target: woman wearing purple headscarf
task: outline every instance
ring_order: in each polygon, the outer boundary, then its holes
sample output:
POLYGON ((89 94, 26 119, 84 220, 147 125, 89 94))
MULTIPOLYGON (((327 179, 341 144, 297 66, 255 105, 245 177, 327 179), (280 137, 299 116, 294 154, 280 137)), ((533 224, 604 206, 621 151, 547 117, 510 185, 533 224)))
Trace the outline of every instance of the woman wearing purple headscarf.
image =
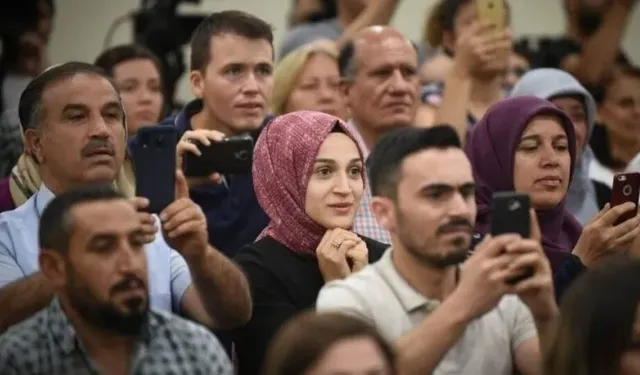
POLYGON ((490 232, 490 206, 493 193, 504 191, 515 191, 529 194, 532 207, 536 211, 540 228, 542 245, 551 264, 556 282, 556 295, 560 295, 568 285, 582 270, 615 251, 625 251, 640 233, 640 215, 617 226, 612 225, 620 215, 636 208, 631 203, 609 209, 608 204, 583 231, 580 224, 565 208, 566 194, 573 175, 576 158, 576 145, 574 127, 564 112, 546 100, 531 96, 508 98, 496 103, 474 127, 465 148, 472 165, 477 186, 476 199, 478 210, 476 229, 481 236, 490 232))
POLYGON ((320 289, 327 282, 345 277, 381 257, 388 245, 354 234, 351 230, 365 185, 364 162, 362 153, 353 135, 341 120, 320 112, 300 111, 277 117, 264 129, 257 142, 254 153, 253 170, 254 187, 258 201, 270 219, 270 223, 256 242, 241 249, 234 259, 244 270, 250 283, 253 301, 253 316, 248 324, 233 333, 240 375, 258 375, 269 342, 283 323, 297 313, 314 307, 320 289))

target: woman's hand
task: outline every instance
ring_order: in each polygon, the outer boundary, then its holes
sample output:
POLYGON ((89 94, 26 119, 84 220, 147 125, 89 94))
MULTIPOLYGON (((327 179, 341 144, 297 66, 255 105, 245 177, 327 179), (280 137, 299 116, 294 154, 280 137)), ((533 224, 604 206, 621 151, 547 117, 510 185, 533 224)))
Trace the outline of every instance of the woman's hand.
POLYGON ((355 272, 367 265, 363 260, 363 255, 368 264, 368 251, 362 240, 355 234, 343 229, 338 228, 327 230, 316 250, 319 267, 325 282, 344 278, 353 272, 349 265, 348 259, 352 260, 355 272))

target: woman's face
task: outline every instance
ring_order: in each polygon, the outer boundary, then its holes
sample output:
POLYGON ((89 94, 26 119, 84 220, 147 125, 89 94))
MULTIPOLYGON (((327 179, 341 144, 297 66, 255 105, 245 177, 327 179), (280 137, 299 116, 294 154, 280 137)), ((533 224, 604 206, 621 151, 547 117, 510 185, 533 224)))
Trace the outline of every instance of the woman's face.
POLYGON ((153 62, 148 59, 136 59, 123 62, 115 66, 113 71, 114 79, 120 90, 128 121, 128 131, 129 135, 135 135, 139 127, 154 125, 159 122, 162 111, 164 98, 161 88, 161 80, 160 73, 153 62))
POLYGON ((354 338, 344 339, 333 344, 312 369, 306 372, 305 375, 392 375, 392 371, 378 345, 371 339, 367 337, 356 337, 354 338))
POLYGON ((538 115, 531 120, 524 131, 517 146, 514 158, 514 185, 516 191, 529 194, 533 208, 538 209, 549 209, 555 207, 565 196, 569 185, 571 161, 568 145, 568 138, 558 118, 554 116, 538 115))
POLYGON ((339 90, 340 80, 338 66, 336 60, 329 56, 320 53, 311 56, 305 65, 297 79, 294 87, 288 98, 284 108, 286 113, 301 110, 310 110, 322 112, 332 115, 341 119, 345 119, 346 115, 346 106, 339 90))
POLYGON ((354 217, 359 207, 360 201, 364 186, 363 177, 363 163, 355 142, 344 133, 330 133, 321 146, 313 166, 306 193, 305 204, 305 211, 310 218, 325 228, 330 229, 337 228, 348 229, 352 227, 354 217))
POLYGON ((640 308, 637 310, 632 333, 632 347, 623 353, 620 360, 620 375, 640 375, 640 345, 638 345, 640 342, 640 308))
POLYGON ((621 74, 607 88, 604 100, 599 109, 599 114, 601 119, 608 130, 616 139, 638 139, 640 136, 640 77, 621 74))

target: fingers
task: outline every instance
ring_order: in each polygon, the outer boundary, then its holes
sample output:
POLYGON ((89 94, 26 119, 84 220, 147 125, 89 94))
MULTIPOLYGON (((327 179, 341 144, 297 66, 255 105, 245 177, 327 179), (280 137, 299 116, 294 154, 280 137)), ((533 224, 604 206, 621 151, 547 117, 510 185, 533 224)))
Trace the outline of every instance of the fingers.
POLYGON ((542 237, 540 227, 538 222, 537 215, 534 209, 530 209, 529 211, 530 219, 530 238, 538 242, 542 242, 542 237))
POLYGON ((189 185, 181 169, 177 169, 176 172, 175 185, 176 183, 175 190, 175 200, 185 199, 189 199, 189 185))
POLYGON ((640 214, 632 219, 628 220, 613 228, 612 236, 615 240, 613 244, 612 249, 620 246, 626 245, 634 241, 640 234, 640 214))
POLYGON ((180 224, 176 227, 170 230, 165 230, 166 234, 169 238, 175 238, 191 233, 195 233, 204 230, 206 231, 206 224, 199 220, 189 220, 180 224))
POLYGON ((188 199, 180 199, 173 202, 163 210, 160 214, 160 218, 163 223, 171 219, 176 214, 193 206, 194 204, 188 199))
POLYGON ((631 202, 626 202, 626 203, 613 207, 602 215, 602 217, 597 221, 604 226, 609 226, 613 225, 616 220, 622 215, 635 209, 636 209, 636 204, 631 202))
POLYGON ((324 234, 318 246, 316 251, 321 250, 325 247, 330 238, 333 231, 332 229, 328 229, 324 234))
POLYGON ((144 211, 148 208, 149 204, 150 203, 148 199, 143 197, 133 197, 129 199, 130 203, 132 203, 136 211, 144 211))
POLYGON ((146 243, 152 243, 155 239, 155 235, 158 229, 156 223, 155 217, 146 211, 149 205, 149 200, 145 198, 139 197, 133 197, 128 200, 134 207, 138 213, 138 217, 140 221, 141 225, 141 229, 143 233, 143 241, 146 243))
POLYGON ((196 141, 205 146, 209 146, 213 142, 221 142, 225 137, 225 135, 219 131, 199 129, 200 130, 193 130, 185 132, 181 140, 191 142, 196 141))
POLYGON ((539 242, 532 239, 524 239, 512 242, 505 246, 505 252, 516 255, 530 253, 534 253, 543 254, 543 249, 539 242))
MULTIPOLYGON (((477 245, 481 248, 479 252, 485 256, 490 257, 495 257, 505 250, 506 246, 512 242, 520 240, 522 238, 516 234, 503 234, 490 239, 483 246, 477 245)), ((485 243, 483 241, 481 244, 485 243)), ((478 251, 476 249, 476 254, 478 251)))
POLYGON ((544 289, 549 288, 553 289, 553 282, 551 274, 538 274, 536 275, 525 279, 519 282, 511 287, 510 293, 516 294, 520 294, 525 293, 529 291, 536 290, 540 290, 544 289))
POLYGON ((180 158, 185 152, 189 152, 198 156, 201 156, 201 152, 197 146, 193 143, 191 143, 187 141, 180 141, 177 147, 177 153, 180 158))

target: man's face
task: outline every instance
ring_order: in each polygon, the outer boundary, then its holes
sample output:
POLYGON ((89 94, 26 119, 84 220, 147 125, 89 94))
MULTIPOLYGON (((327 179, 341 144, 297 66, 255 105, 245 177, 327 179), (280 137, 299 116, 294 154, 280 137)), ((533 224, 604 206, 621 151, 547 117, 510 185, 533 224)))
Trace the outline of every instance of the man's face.
POLYGON ((45 169, 60 183, 67 187, 89 183, 99 183, 113 181, 122 165, 125 154, 125 138, 124 115, 120 98, 110 83, 104 78, 94 74, 81 73, 52 84, 44 90, 39 111, 40 121, 40 129, 28 130, 26 136, 29 147, 34 153, 41 167, 45 169))
POLYGON ((419 262, 430 267, 447 267, 462 262, 467 256, 470 247, 476 214, 475 191, 471 165, 463 151, 457 148, 448 148, 443 150, 435 149, 424 150, 409 156, 403 161, 398 181, 396 202, 390 203, 393 207, 387 222, 392 235, 402 244, 403 248, 419 262))
POLYGON ((417 55, 415 50, 407 39, 398 35, 389 35, 356 42, 354 59, 356 68, 356 75, 353 82, 345 82, 348 104, 354 121, 363 128, 375 133, 381 133, 398 127, 411 125, 416 115, 418 102, 419 80, 417 73, 417 55))
POLYGON ((65 290, 69 303, 83 319, 97 328, 117 332, 121 334, 137 334, 147 315, 149 300, 148 293, 147 262, 141 225, 133 206, 124 199, 103 202, 85 203, 73 208, 71 213, 72 231, 66 262, 66 281, 65 290))
POLYGON ((238 134, 252 131, 260 127, 267 113, 267 109, 270 105, 272 94, 273 48, 267 40, 261 39, 251 39, 231 33, 212 36, 210 44, 210 61, 204 73, 193 71, 191 79, 192 87, 197 96, 203 98, 205 107, 214 118, 215 124, 221 131, 233 134, 238 134))

